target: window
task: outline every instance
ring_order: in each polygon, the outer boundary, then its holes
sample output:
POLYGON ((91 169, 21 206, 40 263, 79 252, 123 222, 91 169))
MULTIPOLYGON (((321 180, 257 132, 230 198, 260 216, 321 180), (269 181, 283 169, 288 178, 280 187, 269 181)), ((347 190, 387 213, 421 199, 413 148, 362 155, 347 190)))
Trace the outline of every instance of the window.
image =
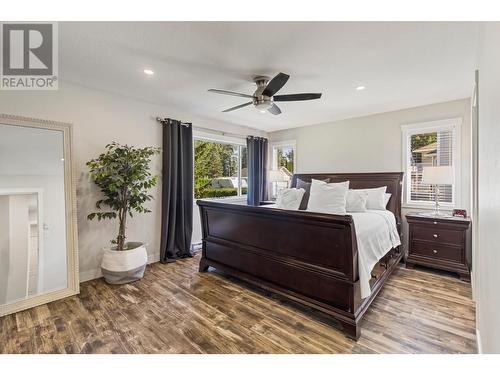
MULTIPOLYGON (((436 186, 422 183, 423 169, 428 166, 452 166, 454 171, 455 181, 460 181, 460 133, 461 119, 445 120, 402 126, 403 161, 405 176, 405 182, 404 197, 406 205, 428 206, 434 204, 436 186)), ((439 201, 442 206, 452 206, 456 204, 459 188, 459 183, 448 185, 439 185, 439 201)))
POLYGON ((291 176, 292 176, 295 171, 296 150, 296 146, 295 141, 288 141, 286 142, 272 143, 272 170, 283 170, 291 176))
POLYGON ((247 191, 247 150, 243 140, 219 136, 221 137, 195 135, 194 140, 194 195, 195 199, 208 198, 217 198, 232 197, 246 195, 247 191))
MULTIPOLYGON (((285 142, 272 143, 272 159, 271 170, 279 170, 281 174, 284 179, 291 180, 291 178, 295 172, 296 168, 296 141, 283 141, 285 142)), ((272 186, 272 196, 275 197, 280 189, 288 187, 288 181, 284 181, 280 182, 274 182, 272 186)))

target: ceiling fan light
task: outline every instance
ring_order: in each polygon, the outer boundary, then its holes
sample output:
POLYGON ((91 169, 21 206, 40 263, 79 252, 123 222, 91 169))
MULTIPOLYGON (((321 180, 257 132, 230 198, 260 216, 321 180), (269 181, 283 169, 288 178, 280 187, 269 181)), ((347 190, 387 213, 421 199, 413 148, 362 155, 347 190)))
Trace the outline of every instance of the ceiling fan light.
POLYGON ((302 93, 282 95, 275 95, 286 83, 290 76, 284 73, 280 73, 271 79, 264 76, 258 76, 254 77, 254 81, 257 87, 253 95, 218 89, 210 89, 207 91, 214 93, 249 98, 251 101, 223 110, 222 112, 231 112, 253 104, 256 109, 262 113, 270 113, 274 115, 278 115, 282 113, 281 109, 274 102, 284 102, 307 101, 321 98, 322 94, 320 93, 302 93))
POLYGON ((263 113, 267 112, 267 111, 271 106, 272 108, 272 103, 268 101, 264 101, 266 102, 260 102, 255 104, 255 106, 259 111, 263 113))

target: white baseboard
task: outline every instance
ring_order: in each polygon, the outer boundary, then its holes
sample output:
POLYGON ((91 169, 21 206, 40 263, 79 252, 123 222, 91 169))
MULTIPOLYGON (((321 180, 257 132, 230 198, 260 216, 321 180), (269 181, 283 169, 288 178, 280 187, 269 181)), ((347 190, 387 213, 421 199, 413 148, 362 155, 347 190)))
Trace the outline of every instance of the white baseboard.
POLYGON ((102 277, 102 274, 100 269, 91 269, 93 270, 84 271, 80 272, 79 275, 80 283, 81 283, 95 279, 102 277))
POLYGON ((193 243, 191 246, 191 251, 195 252, 198 251, 202 249, 202 243, 200 242, 196 242, 198 243, 193 243))
POLYGON ((148 264, 155 263, 160 261, 160 254, 158 253, 156 254, 148 254, 148 264))
MULTIPOLYGON (((83 271, 79 273, 80 281, 80 283, 88 281, 102 277, 102 273, 100 268, 96 268, 98 269, 87 270, 89 271, 83 271)), ((148 264, 155 263, 159 261, 160 259, 160 254, 158 253, 156 254, 148 254, 148 264)))
POLYGON ((478 354, 483 354, 481 338, 479 329, 476 326, 476 338, 477 344, 478 354))

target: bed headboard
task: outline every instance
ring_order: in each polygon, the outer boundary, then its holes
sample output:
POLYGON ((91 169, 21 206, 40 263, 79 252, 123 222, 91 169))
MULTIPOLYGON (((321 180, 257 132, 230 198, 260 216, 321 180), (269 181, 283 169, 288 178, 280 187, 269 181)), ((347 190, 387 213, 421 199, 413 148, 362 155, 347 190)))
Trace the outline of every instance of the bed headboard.
POLYGON ((396 217, 398 224, 401 220, 402 182, 403 176, 403 172, 390 172, 386 173, 326 173, 304 174, 297 174, 293 175, 291 187, 295 187, 297 183, 297 179, 308 182, 312 179, 320 179, 318 180, 329 178, 331 182, 341 182, 349 180, 350 182, 349 187, 353 189, 376 188, 376 187, 387 186, 386 192, 392 194, 387 207, 396 217))

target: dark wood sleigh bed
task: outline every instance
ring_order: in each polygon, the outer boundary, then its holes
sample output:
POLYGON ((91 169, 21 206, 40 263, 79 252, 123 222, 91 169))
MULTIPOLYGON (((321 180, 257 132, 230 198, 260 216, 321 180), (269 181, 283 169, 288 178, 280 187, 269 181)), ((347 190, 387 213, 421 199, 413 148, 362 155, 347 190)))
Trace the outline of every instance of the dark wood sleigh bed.
MULTIPOLYGON (((356 234, 352 217, 348 215, 334 215, 300 211, 293 211, 226 203, 218 201, 198 200, 201 216, 203 244, 199 271, 204 272, 211 266, 222 272, 244 280, 264 289, 283 295, 291 299, 329 314, 339 321, 346 335, 355 339, 360 337, 359 321, 403 256, 401 248, 391 249, 374 269, 370 283, 372 292, 369 297, 361 300, 358 272, 356 234)), ((331 182, 350 181, 350 189, 387 186, 387 192, 392 194, 387 208, 395 214, 398 231, 401 236, 401 192, 403 172, 389 173, 318 174, 299 174, 293 176, 291 187, 296 186, 298 177, 303 181, 329 178, 331 182)))

